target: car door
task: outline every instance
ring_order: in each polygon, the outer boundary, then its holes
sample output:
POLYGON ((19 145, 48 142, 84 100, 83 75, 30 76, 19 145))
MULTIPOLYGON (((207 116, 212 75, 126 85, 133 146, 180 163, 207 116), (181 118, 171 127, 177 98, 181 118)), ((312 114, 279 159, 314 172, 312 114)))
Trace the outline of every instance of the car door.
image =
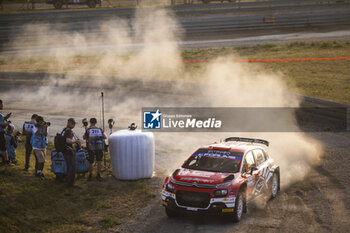
POLYGON ((256 176, 257 172, 252 170, 255 166, 256 168, 256 164, 254 156, 253 151, 248 151, 245 156, 244 159, 242 166, 242 175, 247 181, 247 194, 248 198, 251 198, 254 194, 255 185, 256 181, 256 176))
POLYGON ((266 156, 265 152, 261 149, 254 149, 253 152, 256 163, 257 170, 255 171, 256 173, 256 181, 255 185, 254 194, 257 195, 261 194, 263 192, 264 188, 267 188, 267 177, 269 173, 269 169, 270 169, 269 165, 267 162, 266 156))

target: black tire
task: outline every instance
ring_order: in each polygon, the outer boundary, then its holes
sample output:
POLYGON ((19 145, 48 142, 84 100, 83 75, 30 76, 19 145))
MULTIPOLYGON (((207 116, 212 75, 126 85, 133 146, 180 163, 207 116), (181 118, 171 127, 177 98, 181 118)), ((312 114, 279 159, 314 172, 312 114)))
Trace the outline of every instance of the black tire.
POLYGON ((246 204, 245 192, 244 192, 240 190, 236 198, 235 206, 233 216, 233 220, 234 222, 238 222, 240 221, 242 217, 244 212, 245 212, 246 204))
POLYGON ((97 4, 95 0, 88 0, 88 7, 91 8, 95 8, 97 4))
POLYGON ((61 9, 63 5, 63 1, 61 0, 56 0, 53 2, 53 6, 57 9, 61 9))
POLYGON ((269 183, 269 193, 270 199, 272 199, 276 197, 280 188, 280 179, 278 174, 276 173, 275 172, 271 178, 271 181, 269 183))
POLYGON ((165 211, 167 216, 170 218, 172 218, 177 217, 178 213, 173 210, 169 209, 170 208, 165 207, 165 211))

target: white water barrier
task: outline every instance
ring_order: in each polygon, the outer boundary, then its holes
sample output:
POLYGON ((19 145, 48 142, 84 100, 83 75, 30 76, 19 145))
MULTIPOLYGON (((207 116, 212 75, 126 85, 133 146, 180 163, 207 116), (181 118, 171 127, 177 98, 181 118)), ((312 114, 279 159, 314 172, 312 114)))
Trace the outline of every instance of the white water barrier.
POLYGON ((113 175, 118 179, 125 180, 135 180, 143 178, 151 178, 154 170, 154 160, 155 156, 154 143, 154 138, 153 133, 149 132, 143 132, 140 130, 121 130, 110 135, 109 139, 110 153, 112 168, 113 175))

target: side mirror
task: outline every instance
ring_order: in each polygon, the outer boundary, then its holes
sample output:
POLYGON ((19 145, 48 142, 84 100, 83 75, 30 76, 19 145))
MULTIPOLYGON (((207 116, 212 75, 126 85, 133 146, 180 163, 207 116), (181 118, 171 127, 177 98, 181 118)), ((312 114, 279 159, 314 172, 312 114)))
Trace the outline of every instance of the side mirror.
POLYGON ((255 170, 256 171, 259 169, 256 167, 252 167, 250 173, 251 176, 255 170))

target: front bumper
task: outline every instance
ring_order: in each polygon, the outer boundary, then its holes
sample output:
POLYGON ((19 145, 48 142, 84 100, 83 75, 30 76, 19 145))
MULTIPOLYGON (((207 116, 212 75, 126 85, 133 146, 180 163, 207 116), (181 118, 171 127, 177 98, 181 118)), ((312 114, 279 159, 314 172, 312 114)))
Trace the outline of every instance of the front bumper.
POLYGON ((178 203, 176 199, 176 194, 168 192, 169 191, 163 190, 162 190, 161 194, 162 202, 163 206, 167 207, 167 208, 179 211, 197 212, 201 212, 217 214, 222 213, 233 213, 235 205, 235 201, 236 197, 235 196, 231 196, 222 198, 210 198, 210 202, 208 206, 204 208, 193 207, 189 206, 183 206, 178 203))

